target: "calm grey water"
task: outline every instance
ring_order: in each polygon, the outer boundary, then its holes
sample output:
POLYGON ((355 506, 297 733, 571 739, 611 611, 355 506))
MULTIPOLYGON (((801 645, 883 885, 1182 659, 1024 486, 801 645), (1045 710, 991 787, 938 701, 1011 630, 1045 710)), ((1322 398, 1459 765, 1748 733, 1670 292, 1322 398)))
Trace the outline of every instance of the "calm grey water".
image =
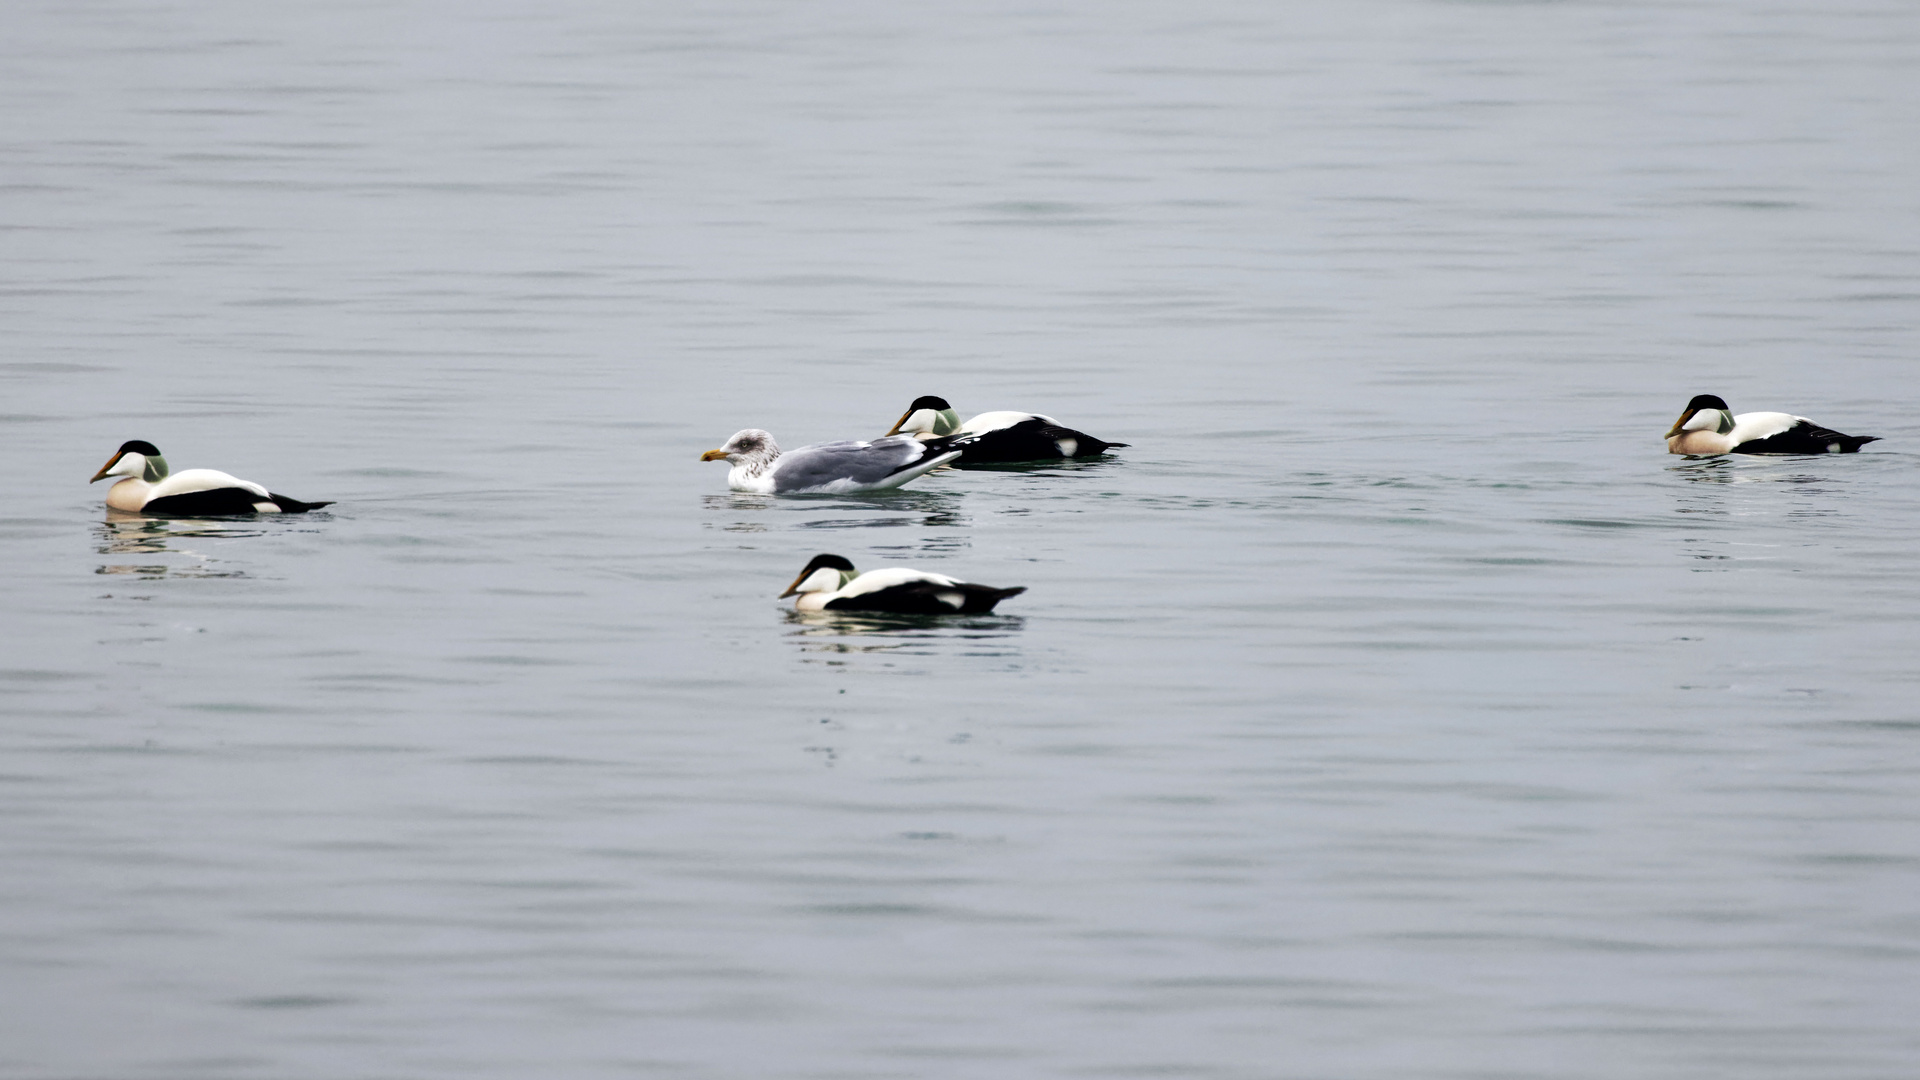
POLYGON ((9 469, 0 598, 0 1075, 12 1077, 1353 1077, 1896 1077, 1920 1058, 1920 496, 1913 477, 1920 437, 1920 10, 1904 2, 823 5, 105 3, 13 3, 0 39, 0 433, 9 469), (1134 447, 1094 464, 938 474, 882 497, 734 497, 700 453, 750 425, 795 444, 880 433, 922 393, 975 411, 1033 409, 1134 447), (907 623, 797 619, 773 595, 819 551, 1031 588, 991 618, 907 623), (127 438, 336 508, 284 521, 109 521, 88 476, 127 438), (1886 438, 1856 457, 1691 461, 1664 455, 1660 434, 1698 392, 1886 438))

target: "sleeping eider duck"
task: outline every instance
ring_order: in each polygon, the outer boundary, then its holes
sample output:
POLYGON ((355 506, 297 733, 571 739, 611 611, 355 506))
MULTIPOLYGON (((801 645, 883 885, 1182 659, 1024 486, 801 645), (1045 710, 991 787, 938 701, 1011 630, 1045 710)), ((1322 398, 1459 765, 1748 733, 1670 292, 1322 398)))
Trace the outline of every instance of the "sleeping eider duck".
POLYGON ((796 611, 868 611, 907 614, 989 613, 1000 600, 1025 592, 1025 587, 997 588, 962 581, 945 575, 897 567, 858 574, 850 561, 840 556, 825 553, 812 559, 780 598, 797 594, 796 611))
POLYGON ((105 502, 112 509, 158 515, 191 517, 243 515, 261 513, 302 513, 333 504, 329 502, 304 502, 273 493, 261 485, 210 469, 191 469, 173 474, 155 446, 147 441, 136 440, 125 442, 92 479, 90 483, 112 476, 125 477, 110 488, 105 502))
POLYGON ((703 453, 701 461, 726 460, 732 465, 727 479, 731 490, 764 494, 835 494, 884 490, 897 487, 960 456, 957 438, 941 438, 922 441, 905 435, 878 439, 871 442, 849 440, 812 444, 783 453, 767 431, 748 428, 733 435, 724 447, 703 453))
POLYGON ((1803 417, 1777 412, 1731 413, 1723 398, 1705 393, 1694 397, 1665 437, 1670 453, 1687 455, 1742 454, 1803 454, 1852 453, 1879 437, 1846 435, 1820 426, 1803 417))
POLYGON ((942 397, 924 396, 917 399, 887 434, 906 433, 921 437, 971 434, 975 438, 961 446, 960 464, 1049 460, 1093 457, 1130 444, 1104 441, 1063 426, 1049 416, 1012 411, 980 413, 962 424, 953 408, 942 397))

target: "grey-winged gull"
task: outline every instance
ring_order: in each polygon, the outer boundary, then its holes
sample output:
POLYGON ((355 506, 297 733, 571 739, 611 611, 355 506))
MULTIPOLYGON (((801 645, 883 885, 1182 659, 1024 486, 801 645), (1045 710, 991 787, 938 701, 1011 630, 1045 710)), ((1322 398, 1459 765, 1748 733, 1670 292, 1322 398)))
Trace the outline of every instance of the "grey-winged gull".
POLYGON ((897 487, 959 456, 961 436, 922 440, 906 435, 886 437, 869 442, 848 440, 812 444, 783 453, 767 431, 748 428, 733 435, 724 447, 703 453, 701 461, 726 460, 731 466, 727 481, 731 490, 767 494, 833 494, 883 490, 897 487))

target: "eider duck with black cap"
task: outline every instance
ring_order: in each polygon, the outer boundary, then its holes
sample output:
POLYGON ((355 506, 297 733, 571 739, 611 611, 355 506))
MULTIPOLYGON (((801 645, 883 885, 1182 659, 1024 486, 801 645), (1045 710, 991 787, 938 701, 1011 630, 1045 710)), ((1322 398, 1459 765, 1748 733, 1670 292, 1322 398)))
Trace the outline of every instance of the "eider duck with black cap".
POLYGON ((859 611, 931 615, 988 613, 1001 600, 1026 592, 1025 587, 999 588, 967 582, 946 575, 897 567, 858 573, 850 561, 838 555, 820 554, 810 561, 780 598, 798 594, 795 611, 859 611))
POLYGON ((1820 426, 1806 418, 1779 412, 1756 412, 1734 415, 1721 397, 1709 394, 1695 396, 1665 437, 1670 453, 1687 455, 1746 454, 1805 454, 1852 453, 1880 437, 1847 435, 1820 426))
POLYGON ((333 504, 329 501, 309 503, 272 493, 264 486, 211 469, 189 469, 173 474, 157 448, 147 441, 126 441, 89 483, 110 477, 123 477, 109 489, 106 502, 112 509, 164 516, 196 517, 245 515, 261 513, 302 513, 333 504))
POLYGON ((887 435, 903 433, 925 438, 955 435, 973 437, 961 446, 960 463, 1003 463, 1095 457, 1130 444, 1105 441, 1064 426, 1049 416, 1013 411, 997 411, 976 415, 962 424, 956 412, 942 397, 924 396, 916 399, 887 435))

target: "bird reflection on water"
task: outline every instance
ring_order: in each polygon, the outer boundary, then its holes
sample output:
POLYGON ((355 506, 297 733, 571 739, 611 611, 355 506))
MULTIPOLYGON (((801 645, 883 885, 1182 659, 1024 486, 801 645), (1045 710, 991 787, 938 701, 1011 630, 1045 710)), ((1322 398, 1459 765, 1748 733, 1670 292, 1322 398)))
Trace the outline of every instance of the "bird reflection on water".
MULTIPOLYGON (((1745 458, 1727 455, 1692 459, 1668 467, 1666 471, 1691 485, 1675 492, 1675 513, 1716 520, 1714 536, 1683 536, 1681 556, 1710 564, 1769 561, 1780 557, 1772 553, 1777 545, 1768 543, 1753 529, 1744 531, 1736 538, 1722 530, 1739 519, 1751 519, 1756 530, 1768 517, 1780 517, 1783 501, 1771 495, 1758 502, 1749 498, 1764 491, 1791 495, 1783 516, 1794 518, 1821 518, 1843 513, 1841 482, 1830 473, 1805 471, 1810 465, 1827 463, 1825 457, 1745 458), (1768 485, 1760 489, 1744 485, 1768 485)), ((1730 565, 1694 566, 1697 572, 1737 569, 1730 565)))
POLYGON ((109 510, 107 518, 95 528, 97 554, 110 556, 165 555, 197 560, 197 564, 181 566, 164 563, 108 563, 96 568, 95 573, 103 575, 127 575, 152 580, 169 577, 226 578, 246 576, 242 570, 223 571, 212 568, 218 560, 193 550, 169 547, 169 541, 197 538, 237 539, 264 535, 264 529, 243 527, 219 521, 154 518, 135 513, 109 510))
MULTIPOLYGON (((956 492, 894 490, 882 492, 848 495, 808 496, 767 496, 735 493, 702 497, 708 511, 757 512, 771 510, 808 514, 826 512, 836 516, 806 519, 796 523, 801 528, 859 528, 892 527, 965 528, 973 522, 963 511, 964 499, 956 492), (866 512, 868 516, 846 516, 866 512)), ((714 526, 729 532, 766 532, 770 527, 766 521, 739 519, 714 526)))
POLYGON ((1022 654, 1014 637, 1024 628, 1024 618, 1017 615, 908 615, 874 612, 823 611, 805 612, 789 610, 783 615, 790 628, 788 636, 795 639, 804 654, 819 654, 802 658, 807 662, 838 664, 846 661, 829 659, 834 655, 865 654, 891 654, 905 656, 928 656, 955 651, 974 656, 1017 658, 1022 654))

